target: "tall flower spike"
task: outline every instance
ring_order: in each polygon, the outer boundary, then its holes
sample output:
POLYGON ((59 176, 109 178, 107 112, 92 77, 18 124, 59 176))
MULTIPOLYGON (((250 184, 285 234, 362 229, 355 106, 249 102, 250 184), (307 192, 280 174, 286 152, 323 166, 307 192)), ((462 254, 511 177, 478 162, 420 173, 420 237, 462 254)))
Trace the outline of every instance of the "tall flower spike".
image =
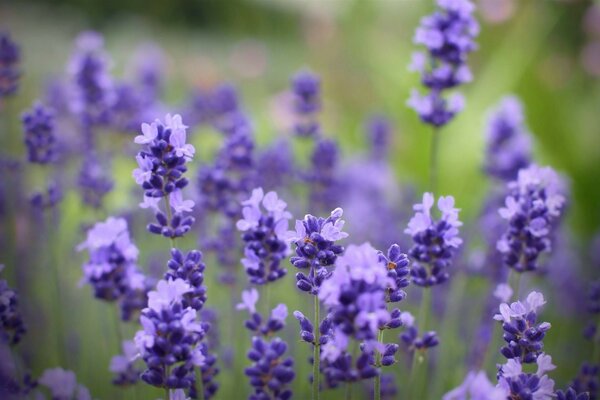
POLYGON ((426 95, 422 95, 414 89, 407 104, 416 111, 423 122, 438 127, 445 125, 463 108, 463 97, 456 93, 448 98, 444 98, 444 91, 471 81, 472 77, 471 72, 466 62, 468 54, 476 49, 475 39, 479 31, 479 26, 473 15, 474 5, 468 0, 437 0, 438 9, 432 14, 421 19, 420 25, 415 32, 414 43, 426 46, 426 52, 414 52, 409 69, 420 73, 422 83, 430 92, 426 95))
POLYGON ((339 255, 343 253, 344 247, 334 243, 347 237, 347 233, 343 232, 345 221, 341 219, 344 211, 340 208, 335 208, 327 219, 307 214, 303 220, 297 220, 295 226, 295 232, 289 232, 289 238, 295 246, 295 256, 290 258, 291 263, 300 270, 309 269, 308 276, 302 272, 296 274, 296 284, 299 289, 316 295, 322 283, 330 274, 326 267, 332 266, 339 255))
POLYGON ((564 206, 565 202, 563 185, 558 176, 550 167, 539 167, 532 164, 529 168, 520 170, 516 180, 508 184, 508 194, 505 201, 505 206, 499 210, 500 216, 508 222, 508 227, 504 234, 497 243, 497 249, 503 254, 504 264, 518 272, 530 271, 538 269, 538 259, 541 254, 550 250, 552 236, 564 206))
POLYGON ((187 170, 186 163, 191 160, 195 152, 194 147, 186 142, 186 127, 183 123, 180 115, 174 115, 166 114, 164 122, 157 120, 151 124, 143 123, 141 127, 142 134, 135 137, 135 142, 144 145, 144 149, 137 154, 136 159, 139 165, 133 172, 134 179, 144 190, 144 202, 139 205, 143 208, 149 208, 154 209, 157 223, 148 224, 148 230, 152 233, 171 238, 181 237, 189 231, 194 221, 193 217, 186 214, 191 212, 194 202, 190 200, 184 200, 181 190, 187 186, 188 181, 183 175, 187 170), (161 198, 165 198, 165 212, 161 211, 159 204, 161 198))
POLYGON ((285 209, 287 204, 278 198, 275 192, 264 193, 261 187, 253 190, 251 198, 243 202, 242 218, 237 223, 237 229, 243 232, 242 238, 245 243, 245 257, 242 261, 251 283, 261 285, 280 279, 286 274, 286 270, 280 267, 281 261, 289 254, 289 247, 285 240, 288 229, 289 219, 293 216, 285 209))
POLYGON ((426 287, 444 283, 449 277, 449 269, 457 249, 462 243, 458 228, 463 224, 458 220, 459 209, 454 207, 454 200, 453 196, 439 197, 437 205, 442 217, 438 220, 434 220, 431 214, 431 209, 434 204, 434 196, 430 193, 424 193, 422 203, 414 205, 415 214, 409 222, 405 233, 411 235, 414 243, 408 254, 414 261, 411 271, 413 283, 419 286, 426 287))
POLYGON ((311 165, 309 170, 306 175, 305 179, 309 186, 309 202, 312 208, 318 212, 325 211, 330 209, 339 203, 340 197, 340 182, 337 171, 339 160, 339 150, 338 145, 333 139, 319 139, 315 144, 311 157, 311 165))
MULTIPOLYGON (((10 345, 16 345, 26 333, 26 328, 20 312, 18 308, 18 297, 16 292, 9 287, 7 281, 3 279, 0 282, 0 339, 1 341, 10 345)), ((0 264, 0 273, 6 267, 0 264)))
POLYGON ((316 116, 321 108, 321 90, 319 77, 308 71, 301 71, 292 77, 291 84, 291 91, 293 95, 293 102, 292 107, 297 119, 294 127, 294 131, 296 135, 304 137, 312 137, 320 135, 320 126, 316 116))
POLYGON ((17 91, 19 78, 21 74, 19 69, 20 57, 20 51, 19 47, 11 38, 8 32, 0 32, 0 98, 12 95, 17 91))
POLYGON ((124 219, 120 218, 109 217, 106 221, 97 223, 88 231, 86 241, 78 246, 78 250, 88 250, 90 260, 83 265, 84 276, 82 282, 92 286, 95 297, 106 301, 119 301, 122 305, 127 304, 123 309, 123 318, 126 320, 130 319, 135 305, 140 309, 145 306, 144 298, 147 291, 146 277, 140 272, 137 266, 137 260, 139 252, 137 248, 130 238, 127 223, 124 219), (140 302, 132 303, 132 296, 142 297, 140 302))
POLYGON ((194 367, 203 367, 206 357, 206 349, 201 341, 205 334, 205 328, 198 319, 197 311, 190 307, 184 307, 184 297, 194 291, 192 287, 182 279, 159 281, 154 291, 148 293, 148 307, 142 310, 141 321, 143 329, 137 332, 135 338, 136 346, 147 366, 141 377, 147 383, 154 386, 172 389, 189 389, 195 386, 194 367))
POLYGON ((72 111, 81 118, 81 122, 88 136, 86 146, 93 146, 89 130, 92 126, 106 124, 110 119, 110 110, 116 99, 113 83, 109 73, 111 61, 104 50, 104 38, 96 32, 83 32, 77 37, 75 50, 70 60, 68 68, 72 81, 70 105, 72 111))
POLYGON ((47 164, 55 160, 56 154, 56 141, 54 119, 54 113, 37 101, 31 109, 22 115, 22 121, 24 133, 24 141, 27 148, 27 153, 28 161, 32 163, 47 164))
POLYGON ((524 122, 523 105, 516 96, 504 97, 491 112, 488 118, 486 130, 486 154, 484 168, 487 174, 503 181, 510 181, 516 179, 519 170, 528 167, 531 161, 531 139, 524 122))
POLYGON ((542 294, 538 292, 531 292, 527 297, 525 302, 518 301, 511 304, 502 303, 499 308, 500 313, 495 315, 494 319, 502 322, 502 327, 504 331, 503 338, 506 343, 500 350, 503 356, 509 359, 515 359, 522 363, 534 363, 542 353, 543 347, 543 340, 547 331, 550 329, 551 325, 547 322, 537 323, 537 315, 538 309, 546 303, 542 294))

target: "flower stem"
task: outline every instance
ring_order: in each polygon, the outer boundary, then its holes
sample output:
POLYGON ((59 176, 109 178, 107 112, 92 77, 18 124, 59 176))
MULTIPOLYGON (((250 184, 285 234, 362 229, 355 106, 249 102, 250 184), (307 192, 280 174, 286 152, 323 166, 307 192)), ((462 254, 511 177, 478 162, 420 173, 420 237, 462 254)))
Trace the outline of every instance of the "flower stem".
MULTIPOLYGON (((374 400, 381 400, 381 354, 377 348, 375 354, 375 366, 380 369, 378 373, 374 379, 374 400)), ((378 343, 383 344, 384 329, 380 329, 378 332, 378 343)))
MULTIPOLYGON (((169 226, 171 225, 172 217, 171 207, 170 204, 169 195, 164 196, 165 202, 167 218, 167 221, 169 226)), ((175 238, 171 237, 170 239, 172 248, 176 248, 176 242, 175 238)))
POLYGON ((512 269, 511 268, 509 275, 508 281, 509 285, 513 290, 513 299, 518 300, 519 298, 520 285, 521 281, 522 273, 516 271, 512 269))
POLYGON ((195 367, 196 373, 196 378, 197 386, 196 388, 197 392, 198 400, 203 400, 204 398, 204 388, 201 367, 195 367))
MULTIPOLYGON (((410 385, 413 395, 409 398, 414 399, 427 398, 424 392, 424 384, 426 381, 427 376, 426 351, 420 352, 416 350, 414 352, 410 378, 410 385)), ((428 317, 431 306, 431 288, 424 286, 418 321, 421 334, 427 333, 428 321, 428 317)))
POLYGON ((319 391, 320 369, 320 312, 320 305, 318 296, 315 293, 314 298, 314 315, 315 343, 313 349, 313 371, 312 394, 312 400, 319 400, 319 391))
MULTIPOLYGON (((54 280, 54 287, 56 299, 55 307, 56 323, 56 333, 58 358, 61 366, 66 369, 68 366, 66 352, 63 311, 64 302, 62 297, 62 287, 58 265, 58 261, 55 256, 56 252, 55 250, 58 245, 54 244, 53 249, 50 249, 49 254, 50 254, 49 261, 51 268, 52 279, 54 280)), ((53 218, 55 209, 46 212, 47 218, 47 222, 45 227, 46 231, 46 240, 50 241, 50 238, 55 236, 49 230, 51 226, 56 227, 57 218, 53 218)))
POLYGON ((432 193, 435 195, 437 189, 438 169, 439 138, 439 129, 434 127, 432 134, 430 151, 429 174, 429 187, 432 193))

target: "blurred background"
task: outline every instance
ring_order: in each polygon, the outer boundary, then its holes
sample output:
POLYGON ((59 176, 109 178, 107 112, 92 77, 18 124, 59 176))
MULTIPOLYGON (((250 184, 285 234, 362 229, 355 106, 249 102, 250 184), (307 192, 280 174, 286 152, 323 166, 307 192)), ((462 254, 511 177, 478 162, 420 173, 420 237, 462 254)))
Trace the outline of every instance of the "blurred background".
MULTIPOLYGON (((419 194, 426 186, 430 131, 405 104, 411 88, 419 86, 419 75, 406 71, 414 46, 411 39, 421 17, 433 11, 433 2, 421 0, 231 0, 227 1, 175 0, 167 2, 130 0, 32 0, 0 2, 0 29, 9 31, 22 50, 22 75, 20 93, 3 106, 2 119, 10 129, 3 130, 3 153, 20 158, 25 152, 18 121, 20 113, 41 96, 49 79, 64 73, 76 36, 83 30, 96 30, 104 35, 107 50, 114 62, 112 72, 116 77, 126 76, 137 47, 152 42, 164 51, 166 79, 164 101, 176 108, 185 102, 193 88, 207 90, 223 82, 231 82, 239 89, 244 106, 254 121, 258 145, 270 142, 284 130, 277 99, 288 88, 290 75, 306 67, 321 76, 324 100, 321 119, 326 135, 337 139, 346 158, 366 147, 365 119, 374 113, 382 113, 393 121, 394 133, 391 159, 398 182, 414 187, 419 194)), ((454 195, 466 221, 476 218, 488 186, 481 167, 484 155, 484 126, 487 110, 507 94, 516 94, 523 100, 527 125, 533 134, 535 160, 542 165, 551 165, 568 179, 572 191, 566 223, 573 236, 574 251, 587 254, 588 243, 600 226, 600 7, 587 0, 477 0, 477 17, 481 24, 478 50, 469 57, 475 80, 461 89, 467 101, 465 110, 443 130, 440 149, 440 192, 454 195)), ((81 275, 79 267, 84 257, 71 249, 84 238, 79 224, 105 218, 112 211, 136 206, 138 199, 129 195, 133 183, 130 177, 135 163, 133 159, 111 163, 117 187, 108 195, 106 209, 99 212, 83 208, 76 197, 67 197, 61 208, 64 218, 59 232, 63 255, 70 266, 64 277, 69 303, 66 319, 91 336, 80 338, 74 352, 82 370, 80 379, 97 398, 114 398, 107 366, 111 350, 99 348, 93 318, 104 319, 106 305, 93 303, 90 293, 74 287, 81 275)), ((575 374, 586 349, 566 341, 579 334, 582 324, 575 323, 548 339, 548 351, 558 359, 557 381, 562 384, 575 374)), ((35 342, 24 343, 35 372, 52 365, 54 354, 42 330, 37 332, 35 342)), ((47 307, 43 318, 50 319, 51 295, 44 292, 45 282, 37 282, 40 300, 24 305, 26 314, 39 317, 39 307, 47 307)), ((301 400, 308 367, 301 357, 295 362, 301 367, 295 385, 301 400)), ((159 241, 145 240, 142 221, 135 236, 142 254, 159 241)), ((193 141, 200 153, 209 157, 216 144, 193 141)), ((569 313, 553 316, 552 325, 571 325, 569 313)), ((237 381, 224 377, 222 398, 239 398, 226 389, 237 381)), ((442 385, 446 390, 459 383, 461 371, 442 385)), ((583 264, 586 276, 597 277, 598 272, 583 264)), ((227 294, 214 293, 216 301, 226 301, 227 294)), ((285 296, 286 285, 278 285, 277 293, 285 296)), ((7 243, 1 244, 4 257, 10 252, 7 243)), ((157 398, 161 393, 148 391, 146 398, 157 398)), ((44 330, 43 320, 29 324, 44 330)), ((111 328, 103 327, 103 335, 113 336, 111 328)), ((473 294, 485 290, 474 282, 473 294)), ((290 337, 294 342, 297 327, 292 325, 290 337)))

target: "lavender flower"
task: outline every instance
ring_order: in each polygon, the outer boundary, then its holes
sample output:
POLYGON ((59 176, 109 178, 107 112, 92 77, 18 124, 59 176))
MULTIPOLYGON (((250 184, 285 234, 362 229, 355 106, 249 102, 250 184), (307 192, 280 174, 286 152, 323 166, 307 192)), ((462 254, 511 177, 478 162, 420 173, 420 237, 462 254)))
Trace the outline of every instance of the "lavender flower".
POLYGON ((204 271, 206 267, 202 260, 203 254, 199 251, 195 250, 189 251, 185 257, 180 250, 174 248, 170 250, 172 258, 168 261, 167 265, 169 269, 165 274, 165 279, 168 280, 182 279, 189 284, 191 289, 182 300, 183 307, 190 307, 196 310, 201 310, 206 302, 206 286, 204 286, 204 271))
MULTIPOLYGON (((19 309, 18 298, 17 293, 9 287, 6 280, 0 280, 0 339, 1 341, 10 345, 15 345, 20 342, 20 341, 27 331, 19 309)), ((0 265, 0 272, 4 270, 4 265, 0 265)))
POLYGON ((330 209, 336 204, 339 204, 340 190, 340 182, 337 173, 337 166, 339 162, 339 151, 337 143, 333 140, 327 139, 319 139, 315 144, 313 152, 311 155, 311 168, 307 173, 305 179, 309 186, 310 191, 309 196, 309 204, 318 212, 330 209))
POLYGON ((507 396, 506 391, 501 388, 495 387, 489 380, 484 371, 475 372, 470 371, 461 385, 447 393, 443 396, 442 400, 506 400, 507 396))
POLYGON ((470 69, 466 63, 468 54, 476 49, 475 38, 480 30, 477 22, 472 15, 475 6, 468 0, 437 0, 439 9, 432 14, 421 19, 420 25, 415 32, 414 43, 424 45, 427 49, 427 53, 421 52, 414 53, 409 69, 421 73, 421 80, 423 85, 430 90, 429 94, 421 96, 416 89, 412 93, 407 104, 418 113, 422 121, 435 127, 440 127, 448 123, 462 108, 464 102, 461 95, 455 93, 447 99, 443 96, 444 91, 471 81, 472 77, 470 69))
POLYGON ((486 140, 486 153, 484 169, 491 176, 504 181, 511 181, 517 178, 518 171, 529 166, 531 159, 531 144, 530 135, 525 126, 522 105, 517 97, 512 96, 503 98, 489 115, 487 123, 486 140))
MULTIPOLYGON (((103 48, 104 44, 103 36, 95 32, 83 32, 77 37, 76 48, 72 56, 68 67, 72 80, 71 110, 81 118, 81 122, 88 136, 85 140, 90 140, 91 132, 87 131, 93 126, 108 123, 110 118, 109 112, 116 99, 112 80, 109 74, 109 70, 111 62, 103 48)), ((91 147, 91 141, 86 144, 91 147)))
POLYGON ((263 150, 258 155, 256 161, 256 176, 258 186, 262 187, 266 190, 273 190, 285 186, 289 181, 294 173, 293 156, 289 143, 283 140, 279 140, 263 150))
POLYGON ((256 311, 256 304, 259 299, 258 291, 253 288, 242 292, 242 302, 237 305, 238 310, 246 309, 251 317, 245 323, 245 327, 256 335, 252 339, 252 346, 247 355, 252 362, 251 366, 245 369, 245 374, 250 378, 250 382, 254 389, 253 393, 249 396, 250 400, 274 399, 283 400, 291 398, 292 393, 288 386, 295 377, 292 358, 283 358, 288 346, 280 337, 269 338, 284 328, 288 313, 287 308, 284 304, 279 304, 272 310, 269 318, 263 323, 264 318, 256 311))
POLYGON ((184 297, 194 289, 182 279, 159 281, 155 290, 148 293, 148 307, 143 310, 140 319, 143 329, 137 332, 135 338, 136 346, 148 368, 142 373, 142 379, 150 385, 172 389, 189 389, 195 385, 194 367, 203 367, 206 356, 206 348, 201 341, 205 334, 206 329, 198 319, 196 310, 190 307, 184 307, 184 297))
POLYGON ((291 232, 289 239, 295 246, 296 255, 290 258, 291 263, 298 269, 309 269, 308 276, 302 272, 296 273, 296 285, 300 290, 317 295, 320 287, 323 282, 330 274, 326 267, 332 266, 339 255, 343 253, 343 247, 334 243, 345 238, 349 235, 342 231, 345 223, 341 218, 344 211, 340 208, 335 208, 327 219, 307 214, 303 220, 297 220, 295 226, 295 232, 291 232))
POLYGON ((19 68, 20 58, 20 51, 19 47, 11 38, 8 32, 0 32, 0 97, 7 97, 14 94, 17 90, 18 86, 18 81, 21 75, 19 68))
POLYGON ((104 197, 113 190, 114 183, 108 172, 108 168, 100 163, 98 157, 94 152, 89 152, 82 161, 81 169, 77 178, 77 183, 79 187, 83 201, 90 206, 97 209, 102 207, 104 197))
POLYGON ((43 386, 49 389, 53 400, 92 400, 89 391, 84 386, 77 384, 77 379, 75 373, 61 368, 46 369, 38 380, 39 385, 43 386))
POLYGON ((573 388, 569 387, 566 391, 559 390, 555 393, 557 400, 588 400, 590 399, 590 395, 586 392, 580 393, 578 394, 573 388))
POLYGON ((145 296, 148 288, 146 278, 139 270, 136 264, 139 252, 131 240, 126 221, 121 218, 110 217, 104 222, 100 222, 88 231, 86 240, 76 248, 80 251, 86 249, 89 253, 89 261, 83 265, 84 276, 82 282, 92 286, 95 297, 107 301, 120 301, 122 308, 122 316, 124 320, 129 320, 135 310, 145 307, 145 296), (132 302, 132 297, 137 298, 141 297, 141 301, 132 302))
MULTIPOLYGON (((597 400, 600 393, 600 366, 597 364, 583 363, 577 376, 569 385, 576 393, 588 393, 590 400, 597 400)), ((578 397, 576 400, 580 400, 578 397)))
POLYGON ((53 208, 60 203, 63 197, 62 187, 55 181, 50 180, 47 184, 45 191, 38 191, 33 194, 29 199, 30 203, 35 210, 41 211, 53 208))
POLYGON ((22 115, 22 121, 24 133, 24 141, 27 148, 27 153, 28 161, 32 163, 47 164, 55 160, 56 154, 56 143, 54 119, 54 113, 37 101, 31 109, 22 115))
POLYGON ((116 375, 113 380, 113 384, 120 386, 125 386, 137 383, 141 372, 135 365, 138 352, 134 342, 130 340, 122 341, 122 348, 123 354, 118 355, 113 357, 111 360, 109 370, 116 375))
POLYGON ((508 344, 500 349, 502 354, 509 359, 516 359, 523 363, 531 363, 535 362, 542 352, 543 346, 543 340, 546 333, 551 327, 550 323, 545 322, 541 323, 537 323, 537 312, 540 307, 546 303, 542 294, 534 291, 530 293, 524 303, 518 301, 511 304, 502 303, 499 308, 500 314, 495 314, 494 319, 502 322, 502 327, 504 331, 503 339, 508 344))
POLYGON ((136 136, 135 142, 146 146, 136 157, 139 167, 133 171, 133 176, 136 181, 144 190, 144 202, 139 205, 143 208, 152 208, 155 212, 157 223, 148 224, 148 230, 152 233, 171 238, 181 237, 187 233, 191 228, 194 218, 186 214, 191 212, 194 202, 190 200, 184 200, 181 191, 189 182, 183 175, 187 170, 186 163, 191 160, 195 152, 194 147, 186 142, 186 127, 183 123, 180 115, 173 115, 167 114, 164 123, 158 120, 150 124, 144 123, 141 128, 143 134, 136 136), (161 198, 165 198, 166 214, 160 210, 158 203, 161 198))
POLYGON ((253 190, 252 195, 248 200, 242 202, 243 206, 242 213, 244 218, 237 222, 237 229, 243 232, 242 237, 245 243, 245 257, 242 261, 251 283, 260 285, 275 281, 285 276, 286 270, 280 267, 280 263, 289 253, 288 245, 284 240, 288 230, 288 221, 293 216, 285 209, 287 204, 278 198, 275 192, 264 193, 261 187, 253 190), (261 211, 261 204, 265 211, 261 211))
POLYGON ((401 301, 406 297, 406 292, 402 289, 409 285, 408 275, 410 274, 409 265, 409 260, 406 254, 402 253, 399 244, 393 244, 388 250, 386 256, 382 253, 379 254, 380 262, 384 263, 388 272, 388 277, 392 280, 394 285, 393 287, 389 286, 386 290, 386 302, 395 303, 401 301))
POLYGON ((428 287, 443 283, 449 278, 448 268, 450 267, 457 248, 462 244, 458 229, 462 224, 458 219, 459 209, 454 207, 454 198, 450 196, 441 196, 438 200, 438 208, 441 213, 441 219, 437 221, 432 218, 431 209, 434 203, 434 196, 430 193, 424 193, 422 203, 414 205, 415 214, 409 223, 405 233, 411 235, 414 242, 413 246, 409 251, 409 255, 414 261, 411 271, 413 283, 419 286, 428 287))
POLYGON ((379 115, 375 115, 368 120, 366 126, 366 130, 370 145, 370 156, 375 160, 385 160, 388 156, 392 133, 392 129, 391 122, 383 116, 379 115))
MULTIPOLYGON (((378 330, 390 321, 390 315, 386 308, 385 291, 390 287, 395 288, 395 281, 388 276, 388 272, 384 264, 380 261, 379 252, 367 243, 358 246, 352 245, 347 248, 344 254, 338 257, 336 261, 336 267, 330 278, 323 283, 319 292, 319 297, 328 308, 336 335, 344 335, 352 337, 359 341, 376 340, 378 330)), ((340 350, 346 350, 343 346, 340 350)))
POLYGON ((519 171, 517 180, 508 184, 508 194, 505 201, 505 206, 499 210, 500 216, 509 222, 508 228, 497 244, 497 248, 503 255, 505 265, 514 269, 518 272, 531 271, 538 268, 538 259, 541 254, 550 250, 552 235, 566 200, 561 193, 563 191, 561 183, 557 175, 551 168, 532 165, 525 169, 519 171))
POLYGON ((551 357, 542 353, 537 359, 537 369, 536 373, 524 373, 520 362, 513 359, 509 359, 506 364, 502 366, 499 375, 499 382, 498 387, 505 391, 507 398, 524 399, 550 399, 554 397, 554 381, 547 376, 546 372, 556 368, 551 361, 551 357))
POLYGON ((321 109, 321 91, 319 77, 308 71, 301 71, 294 76, 291 82, 293 98, 293 110, 297 118, 294 130, 296 135, 304 137, 313 137, 320 135, 320 127, 316 115, 321 109))

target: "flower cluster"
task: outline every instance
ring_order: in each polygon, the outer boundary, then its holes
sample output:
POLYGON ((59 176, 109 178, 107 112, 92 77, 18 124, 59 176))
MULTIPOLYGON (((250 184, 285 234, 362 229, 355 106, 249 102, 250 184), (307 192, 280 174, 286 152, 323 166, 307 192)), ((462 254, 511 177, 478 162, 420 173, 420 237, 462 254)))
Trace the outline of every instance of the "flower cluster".
POLYGON ((319 77, 308 71, 301 71, 292 78, 291 85, 291 89, 293 96, 293 110, 297 118, 294 128, 295 135, 305 137, 312 137, 320 135, 320 125, 315 115, 321 110, 321 90, 319 77))
POLYGON ((392 133, 392 126, 390 121, 382 115, 377 115, 370 118, 367 123, 366 129, 370 145, 370 155, 374 160, 381 161, 385 160, 388 154, 392 133))
POLYGON ((538 266, 538 259, 541 254, 550 250, 553 231, 563 208, 566 198, 560 193, 564 190, 558 176, 551 168, 533 165, 520 171, 516 180, 508 184, 508 194, 505 201, 505 206, 499 210, 500 216, 508 222, 508 228, 497 244, 497 248, 503 255, 505 265, 519 272, 536 270, 538 266))
POLYGON ((296 273, 296 286, 302 291, 317 295, 320 287, 323 282, 330 274, 326 267, 332 266, 338 257, 345 249, 341 246, 334 243, 345 238, 349 235, 342 231, 345 222, 341 218, 344 211, 340 208, 335 208, 327 219, 307 214, 303 220, 297 220, 295 226, 295 233, 291 233, 289 238, 294 245, 296 255, 290 258, 291 263, 298 269, 309 269, 308 276, 302 272, 296 273))
POLYGON ((46 388, 50 391, 52 400, 91 400, 91 396, 87 388, 82 385, 77 383, 77 379, 75 373, 61 368, 52 368, 44 371, 43 373, 37 381, 38 385, 46 388))
POLYGON ((436 331, 427 331, 421 336, 419 336, 419 330, 415 323, 414 318, 409 312, 402 312, 399 318, 402 324, 407 329, 399 336, 408 351, 423 351, 436 346, 440 343, 436 331))
POLYGON ((22 114, 22 121, 24 133, 24 141, 27 148, 27 155, 28 161, 32 163, 47 164, 55 160, 56 154, 56 143, 54 117, 54 113, 40 103, 35 103, 32 109, 22 114))
POLYGON ((291 214, 285 210, 287 204, 279 198, 275 192, 264 193, 261 187, 253 190, 252 195, 249 199, 242 202, 243 207, 242 212, 243 218, 237 222, 237 229, 243 232, 242 238, 245 243, 245 258, 241 259, 251 283, 260 285, 275 281, 281 278, 286 274, 286 270, 281 267, 281 262, 288 254, 289 250, 288 245, 284 239, 288 231, 288 225, 291 214), (261 211, 261 204, 265 211, 261 211))
POLYGON ((458 229, 462 224, 458 218, 459 209, 454 207, 454 198, 450 196, 441 196, 438 200, 437 205, 442 217, 437 221, 431 217, 431 209, 434 203, 434 196, 430 193, 424 193, 422 203, 416 204, 413 208, 416 212, 409 222, 405 232, 411 236, 414 243, 408 254, 414 261, 411 271, 412 280, 417 286, 428 287, 444 283, 449 277, 448 270, 458 247, 462 244, 458 229))
POLYGON ((0 97, 6 97, 12 95, 17 91, 19 78, 21 74, 19 69, 20 55, 20 50, 18 45, 13 41, 8 33, 0 31, 0 97))
POLYGON ((402 252, 398 244, 394 244, 388 249, 387 254, 380 253, 379 256, 380 261, 384 263, 387 269, 389 278, 393 281, 394 285, 390 286, 386 290, 386 302, 395 303, 401 301, 406 297, 406 292, 402 289, 409 285, 409 276, 410 272, 409 265, 409 260, 406 254, 402 252))
POLYGON ((183 199, 182 190, 189 182, 183 175, 187 170, 186 163, 191 160, 195 152, 194 147, 186 142, 186 127, 183 123, 180 115, 173 115, 167 114, 164 123, 158 120, 150 124, 144 123, 141 128, 142 134, 135 137, 135 143, 146 145, 144 149, 137 154, 136 158, 139 167, 133 171, 133 176, 136 181, 144 190, 144 202, 139 205, 143 208, 152 208, 155 212, 157 223, 148 224, 148 230, 152 233, 171 238, 181 237, 189 231, 194 221, 193 217, 185 214, 190 213, 195 202, 183 199), (161 198, 165 199, 165 212, 160 211, 159 204, 161 198))
MULTIPOLYGON (((83 265, 83 282, 92 286, 95 297, 107 301, 120 301, 123 319, 128 320, 131 316, 131 302, 127 301, 132 296, 140 296, 144 297, 147 290, 147 284, 145 276, 140 272, 137 266, 138 250, 131 240, 126 221, 121 218, 109 217, 106 221, 97 223, 88 231, 86 241, 78 246, 78 250, 88 250, 90 260, 83 265)), ((146 305, 142 302, 138 310, 146 305)))
POLYGON ((206 267, 202 260, 203 254, 197 250, 193 250, 184 255, 179 249, 171 248, 171 258, 167 264, 169 269, 165 274, 164 279, 169 280, 181 279, 190 285, 190 291, 182 298, 182 303, 185 308, 190 307, 196 310, 201 310, 207 298, 206 293, 207 289, 204 285, 204 271, 206 267))
POLYGON ((113 379, 113 384, 120 386, 125 386, 135 384, 139 379, 141 372, 136 366, 136 358, 138 351, 134 342, 130 340, 122 341, 122 353, 111 358, 109 369, 115 376, 113 379))
POLYGON ((336 261, 336 267, 330 277, 323 284, 319 292, 319 297, 328 308, 331 319, 336 331, 336 336, 344 335, 360 341, 376 340, 378 330, 390 321, 390 315, 386 308, 385 291, 389 288, 395 289, 395 281, 388 276, 387 270, 379 257, 379 252, 367 243, 358 246, 354 245, 349 245, 344 254, 338 257, 336 261))
POLYGON ((511 181, 516 179, 519 170, 527 167, 531 162, 531 150, 530 135, 525 126, 522 104, 517 97, 511 96, 501 100, 497 106, 493 109, 488 118, 486 132, 486 153, 484 169, 488 175, 503 181, 511 181))
POLYGON ((499 374, 499 380, 498 387, 505 391, 507 398, 513 399, 550 399, 554 397, 554 381, 547 376, 546 372, 550 371, 556 368, 552 363, 551 357, 545 354, 541 353, 536 360, 537 365, 537 369, 536 373, 525 373, 522 368, 522 364, 518 361, 513 359, 509 359, 506 364, 502 365, 499 374))
POLYGON ((474 38, 479 34, 479 26, 473 15, 474 5, 468 0, 437 0, 439 9, 431 15, 422 18, 414 37, 414 42, 427 47, 427 52, 415 52, 409 69, 421 73, 421 83, 431 91, 426 95, 421 95, 416 89, 412 93, 407 104, 418 113, 422 121, 435 127, 440 127, 446 124, 462 109, 464 101, 461 95, 455 94, 447 99, 442 95, 444 91, 471 81, 472 77, 471 71, 466 63, 468 54, 477 48, 474 38))
POLYGON ((259 297, 256 288, 242 292, 242 302, 236 306, 238 310, 246 309, 251 316, 245 323, 246 328, 256 335, 252 339, 252 345, 247 355, 252 364, 245 369, 245 373, 249 378, 254 390, 249 399, 254 400, 271 399, 286 400, 291 398, 292 392, 288 387, 295 377, 292 358, 285 356, 287 345, 283 340, 278 337, 270 338, 284 327, 288 312, 287 307, 283 304, 277 305, 271 312, 269 319, 263 323, 263 317, 257 312, 256 307, 259 297))
POLYGON ((80 34, 76 43, 76 48, 69 63, 68 69, 71 76, 72 84, 70 102, 71 111, 79 117, 86 136, 87 146, 93 147, 90 129, 96 125, 108 124, 110 117, 110 110, 116 99, 113 82, 109 72, 111 62, 104 50, 104 38, 99 34, 91 31, 80 34))
POLYGON ((311 165, 306 174, 305 179, 309 186, 310 191, 309 196, 309 202, 314 210, 318 212, 329 210, 337 204, 339 204, 340 192, 340 182, 337 173, 337 166, 339 162, 339 149, 337 143, 331 139, 320 139, 315 143, 311 158, 311 165))
POLYGON ((82 165, 77 178, 77 183, 84 203, 96 209, 101 208, 103 203, 103 198, 114 188, 114 183, 105 165, 102 165, 97 154, 90 151, 82 161, 82 165))
MULTIPOLYGON (((20 312, 18 308, 18 297, 16 292, 9 287, 6 280, 0 280, 0 340, 5 343, 12 345, 19 343, 21 339, 26 332, 26 328, 20 312)), ((0 265, 0 272, 4 269, 4 265, 0 265)))
POLYGON ((143 329, 137 332, 135 338, 135 344, 147 366, 141 377, 147 383, 154 386, 172 389, 189 389, 196 384, 194 372, 194 368, 203 366, 206 358, 206 351, 201 341, 205 334, 207 328, 197 319, 197 311, 190 307, 184 307, 184 298, 193 292, 193 288, 182 279, 159 281, 155 290, 148 293, 148 307, 143 310, 140 319, 143 329))
POLYGON ((542 352, 543 348, 543 340, 547 331, 550 329, 551 325, 547 322, 537 323, 537 311, 545 302, 543 295, 538 292, 531 292, 527 297, 525 303, 518 301, 511 304, 502 303, 499 308, 500 313, 495 315, 494 319, 502 322, 502 327, 504 331, 503 339, 507 344, 500 349, 501 353, 508 359, 516 359, 522 363, 534 363, 542 352))

